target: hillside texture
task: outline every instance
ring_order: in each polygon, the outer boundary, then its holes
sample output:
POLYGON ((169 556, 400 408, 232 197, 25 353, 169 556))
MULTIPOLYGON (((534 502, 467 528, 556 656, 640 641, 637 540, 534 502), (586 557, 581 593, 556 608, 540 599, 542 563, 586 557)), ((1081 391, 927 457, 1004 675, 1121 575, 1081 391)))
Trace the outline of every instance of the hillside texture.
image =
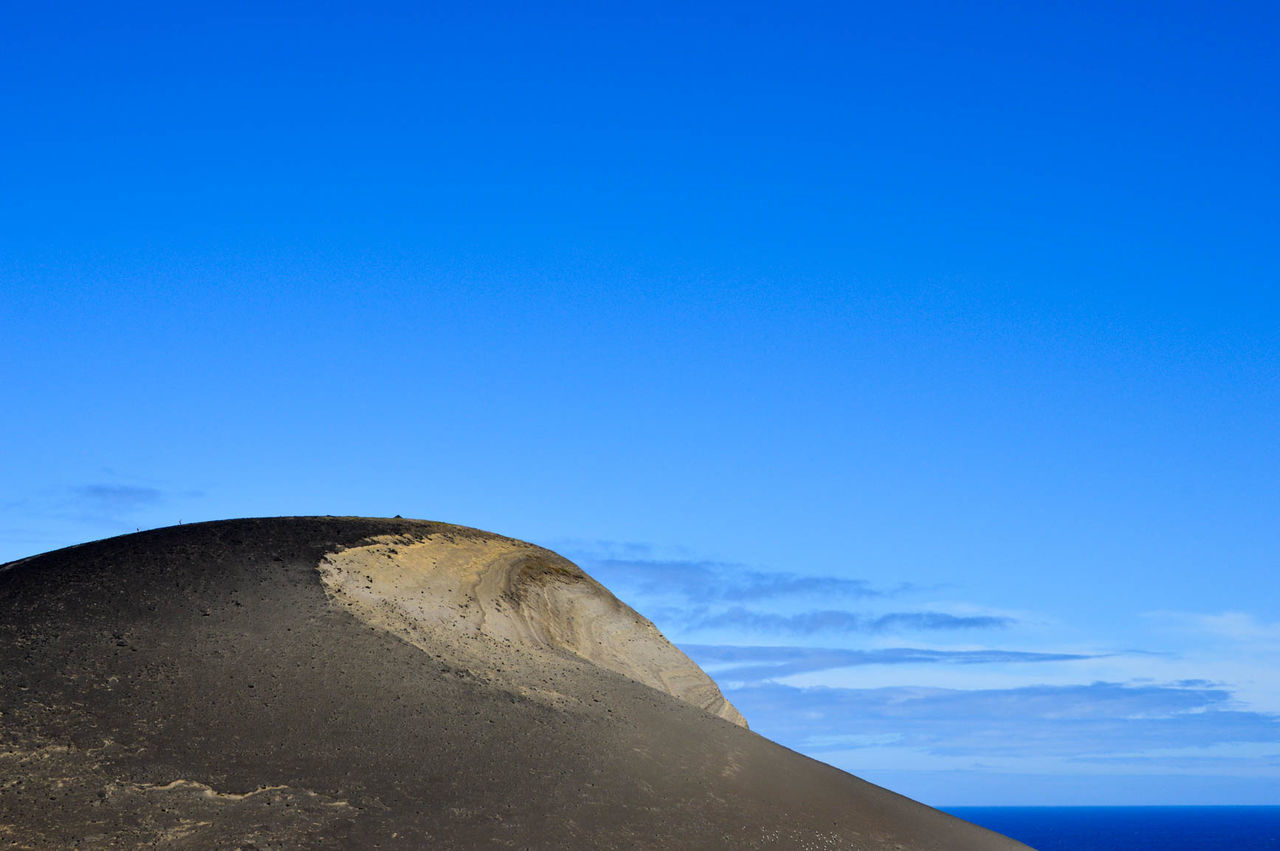
POLYGON ((182 848, 347 847, 1012 849, 1025 847, 797 754, 750 732, 711 680, 646 621, 571 563, 541 548, 471 529, 421 521, 323 517, 241 520, 173 527, 87 544, 0 566, 0 845, 35 848, 164 846, 182 848))

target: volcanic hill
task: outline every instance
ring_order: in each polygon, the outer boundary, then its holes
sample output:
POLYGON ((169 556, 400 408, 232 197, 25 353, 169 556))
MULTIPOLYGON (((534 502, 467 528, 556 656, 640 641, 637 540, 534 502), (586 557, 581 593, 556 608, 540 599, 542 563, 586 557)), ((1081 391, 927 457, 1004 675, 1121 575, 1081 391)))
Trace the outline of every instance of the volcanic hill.
POLYGON ((72 547, 0 566, 0 844, 13 847, 340 848, 690 848, 1017 849, 1025 846, 882 789, 753 734, 708 676, 645 620, 571 562, 530 544, 464 527, 401 519, 311 517, 237 520, 170 527, 72 547))

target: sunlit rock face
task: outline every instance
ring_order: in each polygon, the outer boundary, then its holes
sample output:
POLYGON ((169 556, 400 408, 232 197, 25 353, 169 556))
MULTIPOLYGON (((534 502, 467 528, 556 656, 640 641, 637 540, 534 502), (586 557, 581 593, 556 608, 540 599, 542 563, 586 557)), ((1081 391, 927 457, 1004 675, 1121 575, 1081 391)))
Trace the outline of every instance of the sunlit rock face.
POLYGON ((490 675, 520 689, 529 687, 518 668, 533 653, 568 653, 656 689, 745 727, 745 719, 722 695, 710 677, 665 638, 654 625, 618 599, 574 564, 550 551, 517 540, 475 534, 461 535, 444 532, 423 537, 406 534, 381 536, 367 544, 335 552, 322 560, 319 570, 329 595, 369 623, 390 630, 423 649, 442 643, 473 650, 473 662, 482 668, 497 657, 505 660, 503 676, 491 670, 490 675))
POLYGON ((312 517, 240 520, 172 527, 73 547, 0 566, 0 844, 17 847, 375 847, 1011 849, 1020 845, 787 750, 749 731, 713 682, 642 617, 568 561, 533 545, 463 527, 398 519, 312 517))

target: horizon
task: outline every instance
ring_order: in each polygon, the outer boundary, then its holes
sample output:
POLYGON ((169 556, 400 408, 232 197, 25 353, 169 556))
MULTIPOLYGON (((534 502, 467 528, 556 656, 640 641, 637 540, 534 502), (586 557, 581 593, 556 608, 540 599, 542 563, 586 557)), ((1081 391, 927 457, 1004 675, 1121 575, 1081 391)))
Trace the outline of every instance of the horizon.
POLYGON ((0 140, 0 379, 10 411, 1 424, 0 563, 136 529, 235 517, 322 514, 417 517, 479 528, 546 546, 578 563, 703 666, 762 736, 932 806, 1269 805, 1280 799, 1280 457, 1280 277, 1276 6, 1094 4, 1060 9, 676 4, 625 10, 488 3, 450 10, 378 1, 364 6, 260 4, 176 9, 159 3, 14 9, 0 42, 8 132, 0 140))

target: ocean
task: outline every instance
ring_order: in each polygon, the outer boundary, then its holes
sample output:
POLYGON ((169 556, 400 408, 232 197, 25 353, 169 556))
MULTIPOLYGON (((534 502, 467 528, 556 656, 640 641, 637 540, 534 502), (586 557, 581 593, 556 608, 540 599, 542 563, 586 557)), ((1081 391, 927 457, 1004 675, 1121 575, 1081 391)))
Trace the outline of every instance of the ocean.
POLYGON ((1280 806, 1172 806, 1168 807, 971 807, 943 808, 949 813, 1017 839, 1041 851, 1200 851, 1205 848, 1235 851, 1260 851, 1280 848, 1280 806))

